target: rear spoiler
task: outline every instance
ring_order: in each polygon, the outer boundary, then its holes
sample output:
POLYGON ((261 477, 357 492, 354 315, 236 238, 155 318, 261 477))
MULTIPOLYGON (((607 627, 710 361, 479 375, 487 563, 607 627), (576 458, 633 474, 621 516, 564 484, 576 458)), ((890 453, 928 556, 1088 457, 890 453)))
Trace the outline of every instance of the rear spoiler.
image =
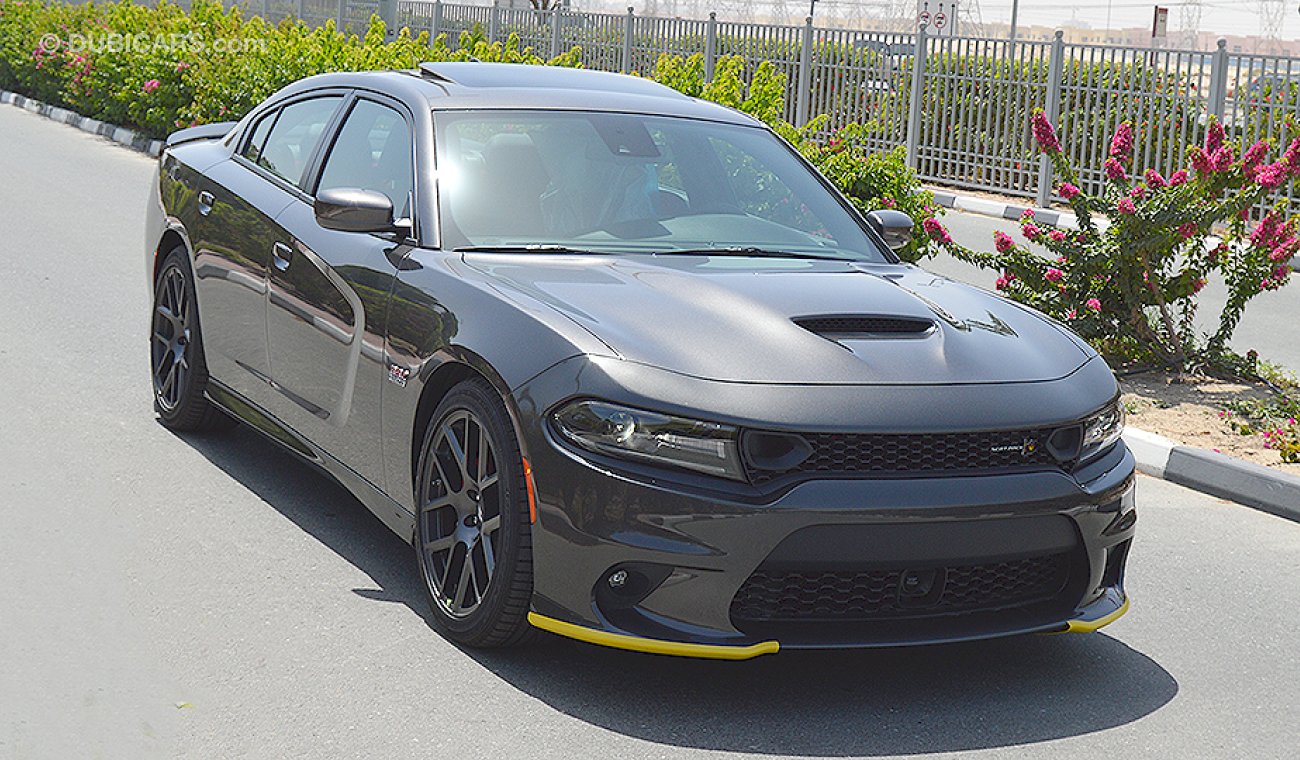
POLYGON ((184 143, 202 140, 215 140, 224 137, 236 126, 237 122, 228 121, 195 126, 177 131, 168 136, 166 140, 166 147, 172 147, 184 143))

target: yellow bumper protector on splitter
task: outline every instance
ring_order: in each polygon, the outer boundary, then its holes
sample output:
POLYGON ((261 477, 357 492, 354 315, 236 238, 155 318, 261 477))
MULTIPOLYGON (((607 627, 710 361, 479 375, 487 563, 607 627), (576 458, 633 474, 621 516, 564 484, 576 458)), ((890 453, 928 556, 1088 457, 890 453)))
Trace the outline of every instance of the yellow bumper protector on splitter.
POLYGON ((1130 601, 1126 598, 1122 605, 1115 611, 1093 621, 1071 620, 1067 622, 1067 628, 1061 633, 1091 633, 1113 622, 1128 612, 1130 601))
POLYGON ((530 612, 528 616, 529 623, 535 627, 555 634, 597 645, 638 652, 686 657, 731 660, 744 660, 766 654, 778 653, 779 645, 778 641, 767 641, 745 646, 709 645, 657 640, 596 630, 530 612))

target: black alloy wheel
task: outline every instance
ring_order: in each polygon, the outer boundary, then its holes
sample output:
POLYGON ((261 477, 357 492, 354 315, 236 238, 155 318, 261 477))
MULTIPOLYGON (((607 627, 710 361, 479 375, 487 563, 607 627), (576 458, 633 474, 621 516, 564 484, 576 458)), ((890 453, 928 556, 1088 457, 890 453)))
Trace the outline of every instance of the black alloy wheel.
POLYGON ((436 410, 427 429, 420 459, 416 492, 418 507, 416 545, 421 573, 437 627, 452 640, 472 646, 505 646, 515 644, 530 632, 526 619, 532 586, 530 515, 519 447, 501 401, 488 384, 474 379, 453 387, 436 410))
POLYGON ((198 313, 193 283, 185 250, 179 247, 168 254, 159 273, 155 286, 154 305, 151 329, 151 372, 155 407, 164 425, 177 431, 195 431, 222 427, 229 424, 229 419, 204 396, 208 378, 198 321, 198 313))

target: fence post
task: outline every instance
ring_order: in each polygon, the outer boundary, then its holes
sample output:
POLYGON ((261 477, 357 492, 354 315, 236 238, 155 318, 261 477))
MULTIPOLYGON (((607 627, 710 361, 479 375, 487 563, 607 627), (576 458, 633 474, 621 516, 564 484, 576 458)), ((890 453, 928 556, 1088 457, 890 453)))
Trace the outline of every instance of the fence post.
POLYGON ((704 74, 706 83, 712 81, 714 77, 717 52, 717 18, 715 12, 710 12, 707 23, 704 54, 704 74))
POLYGON ((1208 110, 1210 115, 1215 117, 1222 123, 1226 113, 1227 84, 1228 68, 1228 54, 1226 48, 1226 39, 1219 39, 1217 43, 1217 49, 1212 55, 1212 64, 1210 82, 1208 110))
POLYGON ((920 27, 917 32, 911 69, 911 84, 906 139, 906 157, 909 168, 916 169, 919 163, 919 148, 924 80, 927 58, 927 32, 925 27, 920 27))
POLYGON ((441 0, 434 0, 432 11, 429 32, 429 43, 431 47, 441 32, 442 22, 442 5, 441 0))
POLYGON ((626 74, 632 72, 632 58, 634 27, 635 23, 633 6, 628 6, 625 18, 625 24, 622 43, 622 53, 621 72, 626 74))
POLYGON ((490 12, 488 35, 488 42, 493 43, 497 42, 499 34, 500 12, 499 0, 493 0, 490 12))
MULTIPOLYGON (((1061 101, 1061 86, 1064 62, 1064 52, 1063 31, 1057 30, 1052 43, 1048 76, 1045 113, 1050 123, 1059 127, 1059 120, 1061 101)), ((1037 199, 1037 205, 1042 209, 1050 206, 1053 193, 1054 171, 1049 157, 1044 153, 1040 158, 1037 199)))
POLYGON ((338 0, 336 20, 338 31, 343 33, 346 29, 347 13, 347 0, 338 0))
POLYGON ((398 32, 398 23, 397 18, 398 4, 397 0, 378 0, 377 14, 385 25, 385 42, 391 42, 396 39, 398 32))
POLYGON ((561 5, 557 3, 552 9, 552 16, 551 20, 552 26, 552 33, 550 58, 554 58, 558 56, 560 52, 560 21, 561 5))
POLYGON ((295 9, 295 20, 303 21, 305 0, 296 0, 295 9))
POLYGON ((813 25, 812 16, 807 16, 805 22, 800 47, 798 67, 798 76, 795 117, 795 125, 800 127, 806 125, 809 119, 812 54, 813 34, 813 25))

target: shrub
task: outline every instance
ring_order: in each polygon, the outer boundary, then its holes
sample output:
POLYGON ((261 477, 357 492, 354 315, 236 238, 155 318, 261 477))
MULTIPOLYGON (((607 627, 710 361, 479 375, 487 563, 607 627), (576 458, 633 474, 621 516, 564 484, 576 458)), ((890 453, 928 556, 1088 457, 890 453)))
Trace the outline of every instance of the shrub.
MULTIPOLYGON (((1277 161, 1265 163, 1272 146, 1260 141, 1249 147, 1231 144, 1219 124, 1211 123, 1203 145, 1187 148, 1191 166, 1164 177, 1152 170, 1137 178, 1129 175, 1136 135, 1130 124, 1122 124, 1113 135, 1103 170, 1108 178, 1103 192, 1094 196, 1077 188, 1077 174, 1042 111, 1033 115, 1032 127, 1037 143, 1052 162, 1060 182, 1058 190, 1078 217, 1079 231, 1047 230, 1037 224, 1031 211, 1022 218, 1021 232, 1029 240, 1047 248, 1049 259, 1014 243, 1007 234, 995 233, 993 252, 976 252, 949 241, 941 243, 957 257, 1001 273, 996 286, 1007 295, 1063 321, 1111 357, 1155 362, 1182 371, 1226 356, 1226 346, 1248 301, 1259 292, 1280 287, 1289 279, 1292 257, 1300 247, 1296 221, 1279 206, 1251 229, 1247 219, 1250 210, 1281 183, 1300 174, 1300 139, 1294 140, 1277 161), (1223 276, 1230 294, 1215 333, 1199 337, 1192 326, 1197 296, 1211 272, 1223 276), (1101 228, 1094 219, 1096 212, 1109 217, 1109 225, 1101 228)), ((947 237, 940 227, 933 237, 947 237)))
POLYGON ((898 253, 903 260, 912 262, 934 253, 936 249, 923 231, 922 223, 936 213, 932 194, 922 188, 915 171, 907 164, 903 147, 881 153, 870 148, 871 128, 855 122, 833 132, 827 141, 818 136, 827 132, 828 114, 821 114, 803 127, 795 127, 784 120, 786 84, 785 77, 766 61, 756 67, 748 83, 744 80, 745 62, 740 56, 724 56, 717 61, 713 80, 705 82, 703 57, 698 54, 687 57, 662 55, 652 73, 655 80, 691 96, 704 98, 748 113, 765 122, 792 145, 846 195, 856 208, 864 212, 885 208, 896 209, 910 215, 915 223, 913 241, 898 253))
MULTIPOLYGON (((246 18, 238 6, 225 10, 217 0, 195 0, 189 13, 167 0, 153 8, 128 1, 70 6, 61 2, 0 0, 0 86, 159 138, 180 127, 238 118, 284 85, 321 72, 413 68, 425 61, 467 60, 581 67, 582 51, 576 47, 547 62, 512 34, 503 42, 489 43, 479 29, 462 33, 453 51, 444 35, 430 41, 425 31, 414 36, 404 27, 392 42, 384 42, 384 23, 373 15, 364 36, 341 33, 332 21, 314 29, 293 18, 271 25, 259 17, 246 18)), ((932 201, 898 151, 880 154, 866 148, 866 129, 852 123, 823 144, 816 136, 825 131, 826 115, 800 130, 784 122, 786 78, 770 61, 749 69, 743 57, 723 56, 716 61, 713 79, 705 81, 703 55, 684 57, 665 54, 659 58, 651 77, 686 94, 741 110, 771 125, 829 177, 860 209, 899 208, 920 222, 930 214, 932 201)), ((901 255, 910 262, 932 251, 928 239, 921 234, 901 255)))
POLYGON ((125 1, 74 6, 56 2, 0 0, 0 85, 114 124, 135 128, 157 138, 183 126, 236 118, 288 83, 321 72, 413 68, 425 61, 465 60, 581 66, 581 52, 573 49, 548 62, 520 44, 518 36, 491 45, 479 34, 463 33, 458 49, 451 50, 442 35, 431 44, 426 31, 414 36, 405 27, 393 42, 384 42, 384 22, 373 16, 363 37, 339 32, 332 21, 314 29, 293 18, 271 25, 259 17, 246 18, 238 7, 224 9, 218 0, 195 0, 189 13, 167 0, 161 0, 155 8, 125 1))

